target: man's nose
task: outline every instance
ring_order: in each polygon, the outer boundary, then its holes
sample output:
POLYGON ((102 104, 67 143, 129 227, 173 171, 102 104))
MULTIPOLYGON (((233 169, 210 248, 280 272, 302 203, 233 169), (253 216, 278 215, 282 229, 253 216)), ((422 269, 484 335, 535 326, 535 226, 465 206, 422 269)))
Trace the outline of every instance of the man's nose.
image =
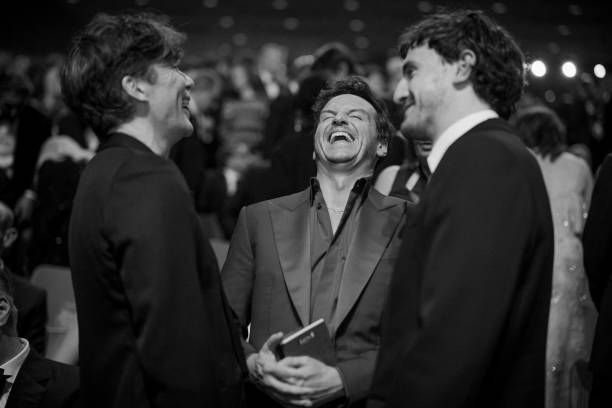
POLYGON ((333 125, 338 125, 345 124, 347 123, 346 114, 342 112, 340 112, 336 114, 333 119, 332 122, 333 125))
POLYGON ((406 80, 407 79, 402 78, 398 83, 394 92, 393 96, 393 100, 396 104, 400 104, 400 105, 404 103, 409 94, 408 89, 408 84, 406 80))
POLYGON ((195 82, 191 77, 191 76, 181 71, 181 72, 185 78, 185 84, 186 88, 190 90, 195 84, 195 82))

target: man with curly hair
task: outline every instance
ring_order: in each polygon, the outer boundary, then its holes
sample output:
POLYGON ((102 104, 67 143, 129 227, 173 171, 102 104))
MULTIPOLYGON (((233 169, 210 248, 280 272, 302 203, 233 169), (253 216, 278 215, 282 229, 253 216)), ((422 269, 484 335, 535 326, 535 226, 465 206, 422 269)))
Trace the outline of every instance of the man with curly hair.
POLYGON ((200 225, 184 178, 167 157, 172 144, 192 133, 188 107, 193 80, 178 68, 184 35, 174 30, 163 18, 144 14, 97 15, 75 40, 62 74, 62 86, 67 102, 95 130, 102 142, 100 149, 84 170, 76 193, 69 231, 69 248, 79 327, 79 358, 84 407, 237 407, 242 401, 242 378, 246 368, 236 325, 222 289, 215 256, 200 225))
POLYGON ((508 33, 479 11, 457 11, 430 16, 408 29, 400 38, 400 54, 403 60, 403 77, 396 88, 394 100, 403 106, 404 117, 401 129, 404 134, 419 134, 433 140, 433 147, 427 160, 432 176, 413 217, 408 218, 383 320, 381 348, 368 407, 540 407, 544 405, 545 354, 553 255, 553 230, 548 198, 538 164, 505 121, 521 95, 524 82, 524 58, 519 48, 508 33))

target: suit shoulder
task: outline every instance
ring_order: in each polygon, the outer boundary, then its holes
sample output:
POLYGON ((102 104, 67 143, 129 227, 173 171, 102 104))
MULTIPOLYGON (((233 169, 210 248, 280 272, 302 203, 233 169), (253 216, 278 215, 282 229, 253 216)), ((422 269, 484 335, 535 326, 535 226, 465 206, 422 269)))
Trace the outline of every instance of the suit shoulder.
POLYGON ((289 209, 293 209, 308 199, 310 190, 310 188, 296 193, 288 195, 275 198, 263 201, 247 206, 248 212, 259 212, 271 207, 279 207, 289 209))
POLYGON ((408 202, 406 200, 393 196, 389 195, 385 195, 381 193, 372 186, 368 194, 374 199, 380 202, 383 206, 387 207, 394 206, 399 206, 403 207, 408 205, 408 202))
POLYGON ((50 392, 54 393, 56 398, 68 398, 77 393, 79 389, 79 368, 76 366, 69 365, 51 360, 40 356, 36 351, 31 349, 19 373, 19 376, 26 375, 35 380, 41 382, 45 382, 50 392))
POLYGON ((97 173, 101 170, 108 174, 113 174, 117 172, 134 171, 144 172, 150 169, 157 169, 160 171, 172 169, 172 164, 169 159, 166 159, 151 152, 138 151, 123 147, 114 147, 102 151, 95 155, 85 168, 84 174, 91 172, 97 173))
POLYGON ((472 165, 479 167, 484 164, 492 171, 498 170, 503 171, 515 170, 519 173, 524 171, 531 172, 540 172, 537 162, 513 129, 504 121, 500 119, 494 119, 481 123, 458 140, 456 151, 462 158, 462 165, 468 167, 472 165), (470 159, 477 156, 477 160, 470 159))

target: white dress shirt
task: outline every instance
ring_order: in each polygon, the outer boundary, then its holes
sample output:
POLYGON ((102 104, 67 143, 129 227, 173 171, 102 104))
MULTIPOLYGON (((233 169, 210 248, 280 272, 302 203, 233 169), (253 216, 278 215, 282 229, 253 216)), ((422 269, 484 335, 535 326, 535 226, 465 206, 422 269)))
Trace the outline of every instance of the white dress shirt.
POLYGON ((30 347, 28 341, 23 338, 19 338, 21 345, 19 352, 9 360, 0 366, 4 371, 4 376, 11 376, 5 381, 10 384, 7 388, 5 385, 5 390, 9 390, 3 394, 0 398, 0 408, 5 408, 9 395, 12 389, 12 385, 15 381, 18 374, 22 366, 30 351, 30 347))
POLYGON ((489 109, 476 112, 468 115, 460 119, 447 128, 438 138, 434 143, 431 151, 427 159, 428 165, 432 175, 437 167, 448 148, 456 141, 474 127, 483 122, 490 119, 499 117, 495 111, 489 109))

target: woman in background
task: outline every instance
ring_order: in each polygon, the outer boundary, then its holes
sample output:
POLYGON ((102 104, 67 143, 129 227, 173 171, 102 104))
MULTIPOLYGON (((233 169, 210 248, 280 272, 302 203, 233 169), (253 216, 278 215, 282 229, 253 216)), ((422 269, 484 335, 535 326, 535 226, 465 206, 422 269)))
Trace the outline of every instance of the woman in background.
POLYGON ((589 295, 583 263, 583 251, 580 239, 592 191, 593 179, 587 163, 581 158, 567 152, 565 128, 558 116, 549 108, 542 106, 533 106, 517 113, 514 124, 520 136, 535 156, 540 166, 550 199, 555 235, 555 248, 552 291, 548 332, 546 372, 546 408, 557 408, 587 406, 589 376, 586 363, 589 358, 596 315, 596 311, 589 295))

